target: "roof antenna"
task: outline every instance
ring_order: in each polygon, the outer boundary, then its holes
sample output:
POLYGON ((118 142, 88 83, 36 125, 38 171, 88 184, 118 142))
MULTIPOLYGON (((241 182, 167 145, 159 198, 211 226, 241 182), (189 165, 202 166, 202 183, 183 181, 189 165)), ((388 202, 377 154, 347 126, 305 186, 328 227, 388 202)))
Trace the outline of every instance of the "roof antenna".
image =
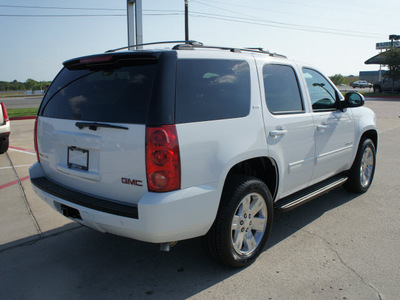
POLYGON ((188 0, 184 0, 185 2, 185 43, 188 44, 189 40, 189 31, 188 16, 189 12, 188 14, 188 0))

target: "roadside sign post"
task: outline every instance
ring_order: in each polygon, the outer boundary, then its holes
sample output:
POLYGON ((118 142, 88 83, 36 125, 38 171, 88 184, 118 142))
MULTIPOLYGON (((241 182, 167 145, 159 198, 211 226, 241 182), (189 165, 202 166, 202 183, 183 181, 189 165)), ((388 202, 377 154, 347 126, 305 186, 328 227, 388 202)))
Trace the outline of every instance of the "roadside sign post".
MULTIPOLYGON (((382 53, 382 50, 386 50, 394 48, 400 48, 400 35, 396 35, 392 34, 394 35, 389 35, 389 38, 390 42, 384 42, 376 43, 376 50, 381 50, 382 53)), ((381 72, 382 68, 382 64, 380 64, 379 75, 379 81, 383 80, 382 79, 381 72)))
POLYGON ((394 40, 398 41, 400 39, 400 35, 390 35, 389 38, 390 41, 391 39, 391 48, 395 47, 394 46, 394 40))

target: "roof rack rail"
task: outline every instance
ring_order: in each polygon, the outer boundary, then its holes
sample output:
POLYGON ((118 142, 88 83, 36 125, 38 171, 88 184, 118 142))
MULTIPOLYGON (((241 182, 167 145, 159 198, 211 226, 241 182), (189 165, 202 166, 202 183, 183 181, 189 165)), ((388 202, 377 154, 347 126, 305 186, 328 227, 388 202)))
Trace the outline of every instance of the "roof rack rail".
POLYGON ((139 44, 126 46, 124 47, 113 49, 105 51, 105 53, 110 53, 126 49, 134 47, 143 46, 155 45, 162 44, 169 44, 184 43, 185 45, 189 45, 193 46, 195 45, 197 46, 204 45, 200 42, 192 40, 184 41, 180 40, 182 41, 169 41, 155 42, 139 44))
POLYGON ((276 57, 287 58, 286 56, 279 54, 270 52, 260 47, 250 48, 237 48, 233 47, 215 46, 205 45, 202 43, 194 40, 190 40, 186 41, 182 40, 180 41, 169 41, 155 42, 132 45, 105 51, 105 53, 110 53, 130 48, 134 47, 143 46, 155 45, 164 44, 177 44, 171 49, 176 50, 192 50, 196 48, 211 49, 227 50, 233 52, 239 53, 243 51, 266 54, 270 56, 276 57))
POLYGON ((227 50, 231 52, 234 52, 239 53, 243 51, 266 54, 270 56, 276 57, 287 58, 285 55, 274 53, 272 53, 259 47, 255 48, 239 48, 231 47, 217 46, 213 46, 205 45, 201 43, 197 44, 195 43, 191 44, 185 43, 187 44, 179 44, 175 45, 172 49, 177 50, 192 50, 196 48, 210 49, 214 49, 227 50))

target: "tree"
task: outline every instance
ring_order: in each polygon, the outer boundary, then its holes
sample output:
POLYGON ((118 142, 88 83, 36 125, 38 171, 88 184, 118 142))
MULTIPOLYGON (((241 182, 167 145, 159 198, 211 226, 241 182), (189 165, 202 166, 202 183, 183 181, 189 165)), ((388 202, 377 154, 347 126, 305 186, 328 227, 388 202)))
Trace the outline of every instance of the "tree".
POLYGON ((38 83, 38 82, 30 78, 25 82, 26 89, 27 88, 29 90, 33 90, 37 87, 38 83))
POLYGON ((389 69, 387 73, 386 72, 386 76, 392 79, 392 93, 394 90, 394 84, 395 80, 400 79, 400 49, 398 48, 393 48, 389 51, 386 51, 385 54, 387 65, 389 69))
POLYGON ((31 79, 29 79, 25 82, 20 82, 16 80, 11 81, 13 82, 0 81, 0 91, 13 91, 34 90, 38 90, 42 89, 51 84, 51 81, 42 81, 38 82, 38 81, 31 79))
POLYGON ((329 77, 335 85, 339 85, 339 84, 343 83, 344 79, 344 77, 340 74, 334 74, 336 75, 332 76, 329 77))

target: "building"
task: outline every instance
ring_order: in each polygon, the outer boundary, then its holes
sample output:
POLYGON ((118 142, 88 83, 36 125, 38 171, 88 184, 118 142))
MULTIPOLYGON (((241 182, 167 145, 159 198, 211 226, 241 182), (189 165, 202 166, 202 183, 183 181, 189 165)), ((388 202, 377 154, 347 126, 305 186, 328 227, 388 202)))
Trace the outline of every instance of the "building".
POLYGON ((359 80, 366 80, 366 81, 371 83, 375 83, 379 82, 379 72, 381 72, 381 77, 387 72, 384 70, 379 71, 379 70, 377 71, 360 71, 359 74, 359 80))

